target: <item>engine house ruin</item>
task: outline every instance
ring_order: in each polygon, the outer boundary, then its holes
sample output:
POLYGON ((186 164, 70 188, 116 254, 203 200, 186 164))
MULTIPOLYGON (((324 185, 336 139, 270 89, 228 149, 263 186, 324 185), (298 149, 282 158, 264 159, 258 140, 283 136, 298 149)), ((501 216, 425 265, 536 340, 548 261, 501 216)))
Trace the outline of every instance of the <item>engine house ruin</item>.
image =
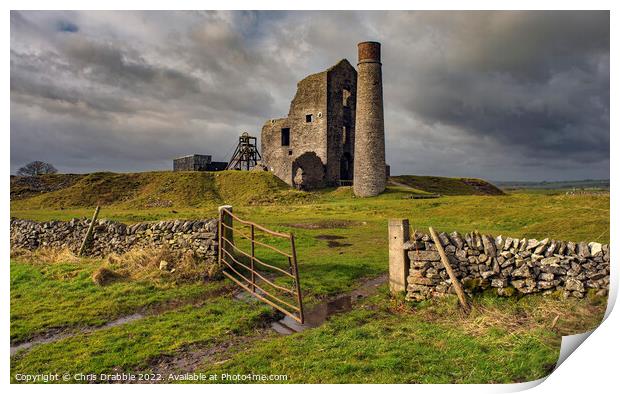
POLYGON ((327 186, 353 185, 356 194, 362 196, 376 195, 384 190, 386 177, 380 49, 380 44, 375 42, 358 43, 360 73, 345 59, 324 71, 306 77, 297 84, 297 92, 291 103, 287 118, 270 119, 263 125, 261 133, 261 149, 263 162, 270 171, 290 185, 302 189, 314 189, 327 186), (361 97, 364 114, 357 114, 355 109, 359 108, 358 94, 361 90, 365 94, 361 97), (356 135, 364 146, 356 146, 356 135), (358 155, 365 163, 355 163, 358 155))
POLYGON ((324 71, 306 77, 297 84, 297 92, 291 103, 288 117, 269 120, 264 124, 261 134, 261 149, 264 162, 274 174, 292 186, 309 189, 335 185, 340 181, 345 183, 353 181, 353 161, 354 151, 357 72, 349 62, 343 59, 335 65, 324 71))

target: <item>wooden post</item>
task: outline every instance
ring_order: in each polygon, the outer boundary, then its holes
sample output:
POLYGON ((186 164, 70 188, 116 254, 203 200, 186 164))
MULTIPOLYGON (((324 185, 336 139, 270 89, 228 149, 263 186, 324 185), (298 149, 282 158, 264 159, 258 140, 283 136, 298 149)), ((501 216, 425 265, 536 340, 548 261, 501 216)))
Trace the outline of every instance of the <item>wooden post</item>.
MULTIPOLYGON (((231 245, 234 243, 233 232, 233 218, 229 215, 224 212, 225 210, 231 213, 233 212, 233 207, 230 205, 223 205, 218 208, 220 228, 220 232, 222 239, 228 240, 228 242, 224 241, 220 243, 219 248, 224 248, 224 250, 233 255, 233 250, 231 245)), ((223 253, 222 258, 226 260, 226 257, 223 253)))
POLYGON ((96 208, 91 222, 89 226, 86 234, 84 238, 78 253, 78 256, 82 256, 84 252, 88 242, 92 234, 92 232, 100 210, 100 206, 96 206, 96 208))
POLYGON ((469 313, 470 308, 463 290, 458 279, 454 273, 450 264, 449 260, 446 255, 443 247, 440 240, 435 231, 432 227, 429 227, 429 230, 440 256, 442 262, 448 274, 455 289, 457 295, 462 306, 466 313, 469 313))
POLYGON ((407 255, 404 249, 404 243, 409 240, 409 223, 408 219, 390 219, 388 223, 389 251, 389 288, 391 293, 394 294, 406 291, 407 283, 406 279, 409 273, 409 263, 407 255))
POLYGON ((254 293, 255 289, 255 268, 254 264, 255 256, 255 243, 254 245, 255 233, 254 224, 251 224, 251 259, 250 263, 251 273, 251 288, 254 293))
POLYGON ((223 259, 222 245, 223 243, 222 238, 222 227, 223 229, 222 222, 222 211, 218 209, 218 263, 220 266, 220 268, 223 268, 223 264, 222 257, 223 259))
POLYGON ((304 316, 303 301, 300 287, 298 269, 297 262, 297 258, 295 244, 295 239, 294 234, 290 233, 291 248, 292 254, 292 264, 293 274, 295 277, 295 282, 297 297, 298 304, 300 309, 300 324, 304 324, 305 317, 304 316))

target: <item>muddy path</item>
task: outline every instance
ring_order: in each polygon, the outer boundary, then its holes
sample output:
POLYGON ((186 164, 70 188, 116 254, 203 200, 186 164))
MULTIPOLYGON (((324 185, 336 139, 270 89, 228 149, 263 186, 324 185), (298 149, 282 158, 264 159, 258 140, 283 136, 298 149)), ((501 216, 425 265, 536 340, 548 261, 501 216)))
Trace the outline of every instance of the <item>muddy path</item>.
POLYGON ((162 355, 150 361, 146 372, 161 379, 156 381, 145 381, 137 383, 173 383, 181 380, 178 378, 174 379, 174 375, 190 374, 196 372, 208 365, 216 365, 224 363, 229 360, 233 355, 246 350, 253 346, 258 342, 271 339, 277 336, 267 324, 249 335, 232 337, 220 343, 214 344, 196 344, 185 347, 174 354, 168 355, 162 355), (168 379, 172 375, 172 379, 168 379))
MULTIPOLYGON (((162 355, 151 361, 146 371, 157 376, 161 376, 161 380, 141 383, 167 383, 170 375, 186 374, 196 372, 208 365, 216 365, 226 362, 235 354, 251 348, 261 341, 273 339, 283 335, 289 335, 319 327, 336 314, 345 313, 353 309, 356 302, 377 292, 379 287, 387 282, 387 274, 365 281, 354 290, 328 299, 310 307, 306 315, 306 323, 302 326, 288 317, 265 322, 250 335, 233 337, 217 344, 197 344, 186 347, 171 355, 162 355)), ((253 297, 243 291, 235 294, 235 299, 241 302, 256 302, 253 297)))

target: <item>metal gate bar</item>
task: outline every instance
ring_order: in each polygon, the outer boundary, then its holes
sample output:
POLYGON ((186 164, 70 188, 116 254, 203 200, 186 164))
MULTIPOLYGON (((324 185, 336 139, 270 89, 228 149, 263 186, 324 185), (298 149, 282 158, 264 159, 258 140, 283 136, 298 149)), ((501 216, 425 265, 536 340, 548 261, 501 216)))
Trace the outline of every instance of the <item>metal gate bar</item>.
POLYGON ((300 287, 294 235, 276 232, 255 223, 241 219, 234 215, 228 208, 220 207, 218 239, 219 251, 218 260, 225 268, 223 274, 255 297, 275 308, 301 324, 305 323, 302 296, 300 287), (265 247, 280 254, 288 260, 288 271, 263 261, 256 256, 256 245, 265 247), (290 240, 290 254, 276 247, 257 240, 255 233, 257 229, 273 237, 290 240), (255 263, 268 269, 284 274, 288 278, 293 280, 293 288, 286 288, 265 277, 257 268, 255 263), (235 244, 233 238, 234 233, 251 242, 249 253, 235 244), (250 227, 250 235, 236 228, 233 223, 235 221, 250 227), (282 299, 276 295, 277 291, 283 292, 293 297, 295 301, 282 299), (258 285, 257 278, 274 289, 270 292, 266 289, 264 284, 258 285), (249 278, 241 273, 239 268, 250 272, 249 278), (241 262, 242 256, 249 259, 249 264, 241 262), (225 219, 229 219, 229 224, 225 224, 225 219), (224 232, 228 232, 229 236, 225 236, 224 232))

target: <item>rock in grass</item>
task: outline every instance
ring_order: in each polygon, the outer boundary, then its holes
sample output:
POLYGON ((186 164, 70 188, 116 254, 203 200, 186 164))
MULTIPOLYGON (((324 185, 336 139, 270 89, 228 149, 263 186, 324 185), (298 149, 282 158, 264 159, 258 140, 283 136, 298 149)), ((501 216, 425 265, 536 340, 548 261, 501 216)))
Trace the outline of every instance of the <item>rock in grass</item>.
POLYGON ((508 280, 504 278, 494 278, 496 279, 492 279, 491 284, 492 287, 497 288, 503 288, 507 287, 508 283, 508 280))
POLYGON ((501 288, 497 288, 497 293, 499 296, 506 297, 512 297, 515 293, 516 292, 515 288, 511 287, 499 287, 501 288))

